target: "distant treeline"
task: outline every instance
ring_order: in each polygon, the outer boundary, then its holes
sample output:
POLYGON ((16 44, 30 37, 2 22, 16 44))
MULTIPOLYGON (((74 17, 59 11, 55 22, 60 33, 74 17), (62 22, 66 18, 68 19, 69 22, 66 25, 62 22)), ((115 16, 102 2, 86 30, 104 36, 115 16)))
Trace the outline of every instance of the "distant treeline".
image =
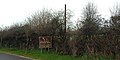
POLYGON ((86 53, 91 54, 98 54, 113 55, 114 58, 117 58, 117 56, 120 56, 120 5, 116 5, 113 10, 110 10, 111 14, 111 15, 110 19, 107 20, 104 18, 99 14, 98 15, 97 7, 92 3, 88 3, 83 9, 83 13, 81 14, 82 16, 76 24, 77 25, 73 27, 73 26, 71 23, 70 18, 73 16, 71 11, 69 10, 66 11, 67 23, 67 31, 65 34, 65 23, 64 10, 56 11, 44 9, 41 11, 39 11, 27 18, 25 22, 23 23, 13 24, 12 26, 1 28, 0 33, 0 38, 1 36, 0 42, 0 46, 3 47, 12 48, 25 49, 29 50, 30 49, 38 49, 39 47, 39 42, 38 37, 41 36, 52 36, 52 40, 53 42, 51 50, 63 54, 69 54, 75 56, 77 56, 82 55, 86 53))

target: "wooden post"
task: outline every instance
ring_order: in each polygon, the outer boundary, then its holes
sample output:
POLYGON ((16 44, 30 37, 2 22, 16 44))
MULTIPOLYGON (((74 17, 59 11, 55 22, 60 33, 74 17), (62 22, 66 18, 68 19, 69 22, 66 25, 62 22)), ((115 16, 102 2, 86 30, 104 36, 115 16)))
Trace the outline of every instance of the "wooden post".
POLYGON ((48 53, 49 51, 50 47, 49 49, 48 47, 48 53))
POLYGON ((66 3, 65 5, 65 35, 66 33, 66 3))
POLYGON ((65 33, 64 31, 64 36, 63 47, 63 51, 66 52, 66 47, 67 47, 66 43, 67 45, 66 36, 66 3, 65 5, 65 15, 64 13, 65 17, 65 23, 64 21, 65 27, 64 29, 65 33))
POLYGON ((41 48, 41 54, 43 52, 43 48, 41 48))

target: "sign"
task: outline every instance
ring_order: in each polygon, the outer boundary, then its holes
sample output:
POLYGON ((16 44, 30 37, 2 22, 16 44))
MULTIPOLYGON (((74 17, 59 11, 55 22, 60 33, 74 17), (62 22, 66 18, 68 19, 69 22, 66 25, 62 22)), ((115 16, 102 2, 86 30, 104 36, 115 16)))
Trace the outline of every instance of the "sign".
POLYGON ((39 48, 52 48, 52 37, 50 36, 40 36, 39 39, 39 48))

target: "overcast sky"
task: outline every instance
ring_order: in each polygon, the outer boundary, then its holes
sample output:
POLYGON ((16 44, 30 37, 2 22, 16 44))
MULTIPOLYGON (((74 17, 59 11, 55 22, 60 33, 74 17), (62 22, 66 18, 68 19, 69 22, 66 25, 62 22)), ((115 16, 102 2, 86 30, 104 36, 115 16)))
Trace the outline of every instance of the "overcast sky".
POLYGON ((0 0, 0 27, 1 25, 8 26, 14 23, 23 21, 33 13, 36 11, 40 10, 44 8, 48 9, 59 10, 64 9, 64 4, 67 4, 67 9, 69 9, 73 11, 74 12, 73 23, 78 18, 80 17, 82 12, 82 8, 88 3, 86 2, 91 2, 95 3, 95 4, 98 8, 99 14, 103 14, 101 15, 107 19, 109 18, 110 14, 109 8, 110 9, 116 4, 114 3, 119 3, 120 1, 120 0, 0 0))

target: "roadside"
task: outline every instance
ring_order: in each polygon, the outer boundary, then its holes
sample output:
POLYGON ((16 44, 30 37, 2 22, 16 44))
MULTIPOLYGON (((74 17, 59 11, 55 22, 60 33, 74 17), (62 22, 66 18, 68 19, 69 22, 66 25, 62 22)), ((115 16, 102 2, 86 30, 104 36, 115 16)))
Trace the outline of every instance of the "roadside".
MULTIPOLYGON (((26 56, 19 55, 8 52, 2 51, 0 51, 0 58, 1 56, 1 55, 12 56, 24 59, 29 60, 37 60, 26 56)), ((7 58, 9 58, 8 56, 7 58)))
POLYGON ((75 57, 69 55, 65 55, 59 54, 55 52, 51 51, 47 52, 48 51, 43 51, 41 54, 41 51, 36 49, 30 50, 23 50, 11 48, 0 48, 0 52, 3 52, 4 53, 13 55, 23 57, 34 60, 114 60, 109 57, 111 56, 107 57, 103 56, 105 55, 96 55, 98 56, 94 55, 85 54, 81 56, 75 57))
POLYGON ((1 53, 0 51, 0 60, 34 60, 29 58, 25 57, 16 55, 5 53, 1 53))
MULTIPOLYGON (((31 55, 30 55, 25 51, 17 49, 10 48, 12 49, 8 48, 0 48, 0 53, 11 55, 19 57, 28 59, 33 60, 38 60, 38 59, 32 58, 31 55)), ((41 59, 39 59, 39 60, 40 60, 41 59)))

